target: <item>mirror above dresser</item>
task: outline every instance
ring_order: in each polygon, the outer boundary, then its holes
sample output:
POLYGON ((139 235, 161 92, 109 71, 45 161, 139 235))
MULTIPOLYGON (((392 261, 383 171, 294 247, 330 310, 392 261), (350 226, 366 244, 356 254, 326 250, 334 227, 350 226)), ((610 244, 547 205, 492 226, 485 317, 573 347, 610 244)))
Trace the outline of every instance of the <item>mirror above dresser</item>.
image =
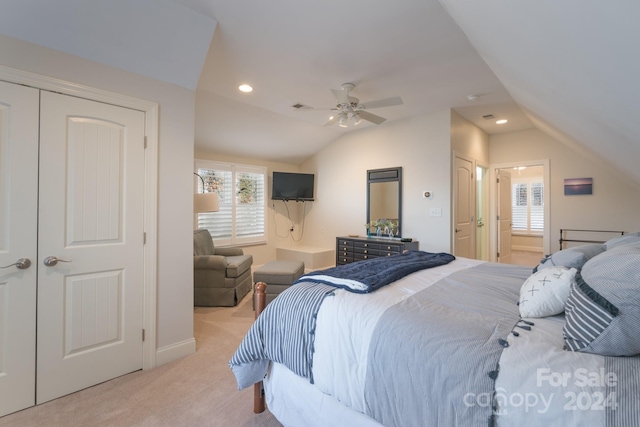
POLYGON ((394 168, 375 169, 367 171, 367 216, 366 221, 370 226, 371 234, 375 234, 378 229, 378 234, 389 237, 401 237, 402 225, 402 167, 392 167, 394 168))

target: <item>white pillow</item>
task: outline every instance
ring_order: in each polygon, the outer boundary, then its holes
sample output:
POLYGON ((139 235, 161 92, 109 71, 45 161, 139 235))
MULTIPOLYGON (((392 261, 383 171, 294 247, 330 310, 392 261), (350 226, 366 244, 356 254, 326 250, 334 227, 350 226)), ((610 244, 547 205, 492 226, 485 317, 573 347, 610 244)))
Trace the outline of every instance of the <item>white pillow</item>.
POLYGON ((569 269, 564 267, 553 267, 540 270, 530 276, 523 284, 520 291, 519 309, 521 317, 526 318, 537 318, 550 316, 562 313, 566 302, 570 294, 571 284, 574 280, 577 270, 574 268, 569 269))

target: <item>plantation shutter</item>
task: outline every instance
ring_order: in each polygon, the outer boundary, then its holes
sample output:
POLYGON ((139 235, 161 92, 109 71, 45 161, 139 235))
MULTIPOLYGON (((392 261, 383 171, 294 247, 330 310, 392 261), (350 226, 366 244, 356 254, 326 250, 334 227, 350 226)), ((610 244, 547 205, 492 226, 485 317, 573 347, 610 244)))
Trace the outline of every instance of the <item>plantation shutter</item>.
POLYGON ((544 231, 544 187, 542 182, 535 182, 530 179, 526 182, 517 182, 512 184, 512 230, 516 232, 538 234, 544 231))
POLYGON ((236 236, 239 238, 250 239, 255 237, 264 235, 265 225, 265 174, 239 170, 236 173, 236 236))
MULTIPOLYGON (((227 164, 198 160, 196 164, 198 174, 203 177, 206 192, 217 192, 219 197, 219 212, 198 213, 198 228, 203 228, 208 230, 217 246, 249 244, 266 242, 265 220, 266 200, 266 168, 241 165, 227 164)), ((198 183, 198 191, 202 191, 202 184, 198 183)))
POLYGON ((530 185, 531 191, 530 218, 530 230, 535 231, 542 232, 544 229, 544 214, 543 191, 543 183, 537 182, 530 185))
POLYGON ((528 188, 526 183, 514 183, 512 190, 512 230, 517 231, 526 231, 528 228, 528 201, 527 192, 528 188))

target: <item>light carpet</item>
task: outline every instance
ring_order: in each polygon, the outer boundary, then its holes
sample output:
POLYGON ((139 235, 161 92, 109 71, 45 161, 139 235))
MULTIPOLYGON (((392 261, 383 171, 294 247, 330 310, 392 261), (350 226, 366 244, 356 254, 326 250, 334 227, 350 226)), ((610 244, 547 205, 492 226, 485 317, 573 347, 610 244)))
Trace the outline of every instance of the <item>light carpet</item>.
POLYGON ((194 334, 197 344, 196 353, 181 359, 147 371, 138 371, 52 401, 0 418, 0 426, 62 426, 66 427, 109 426, 195 426, 282 427, 268 410, 260 414, 253 414, 253 387, 239 392, 234 377, 227 363, 254 320, 250 294, 236 307, 196 307, 194 311, 194 334))

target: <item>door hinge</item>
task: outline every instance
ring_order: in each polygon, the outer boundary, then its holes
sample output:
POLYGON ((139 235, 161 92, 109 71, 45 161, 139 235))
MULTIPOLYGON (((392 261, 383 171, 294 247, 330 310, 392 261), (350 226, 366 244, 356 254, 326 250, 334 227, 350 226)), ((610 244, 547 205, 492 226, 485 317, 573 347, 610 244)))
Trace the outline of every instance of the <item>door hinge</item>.
POLYGON ((144 136, 144 147, 146 150, 147 146, 147 136, 144 136))
POLYGON ((500 179, 498 178, 496 178, 496 183, 500 183, 500 179))
POLYGON ((146 232, 143 232, 143 244, 146 244, 146 232))
POLYGON ((500 217, 498 214, 496 219, 498 220, 496 221, 500 221, 500 217))
POLYGON ((145 339, 145 329, 142 329, 142 340, 144 343, 145 339))
POLYGON ((498 251, 497 255, 498 259, 500 257, 500 253, 498 251))

